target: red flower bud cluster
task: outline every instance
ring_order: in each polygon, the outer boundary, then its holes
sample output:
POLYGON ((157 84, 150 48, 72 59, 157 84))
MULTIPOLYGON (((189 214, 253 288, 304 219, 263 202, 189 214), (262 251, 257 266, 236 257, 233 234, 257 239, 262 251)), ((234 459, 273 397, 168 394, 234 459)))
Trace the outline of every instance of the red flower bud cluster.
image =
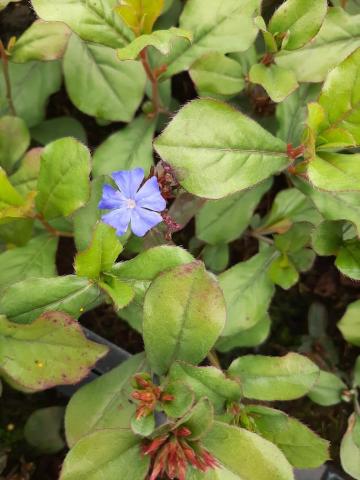
POLYGON ((153 412, 157 406, 158 402, 166 402, 174 400, 173 396, 163 391, 161 387, 155 385, 148 379, 143 375, 135 375, 134 379, 137 389, 132 392, 131 397, 135 400, 139 402, 135 415, 137 420, 141 419, 143 417, 147 416, 153 412))
POLYGON ((171 432, 160 436, 142 446, 142 454, 152 456, 152 465, 149 480, 155 480, 161 478, 166 475, 170 480, 178 479, 179 480, 185 480, 187 468, 190 466, 202 472, 217 468, 219 465, 217 460, 205 449, 201 445, 199 441, 193 441, 187 437, 191 436, 191 431, 185 427, 179 427, 171 432))
POLYGON ((166 162, 160 161, 153 170, 151 173, 157 177, 161 193, 165 200, 169 200, 175 198, 177 191, 179 187, 179 184, 171 167, 166 162))

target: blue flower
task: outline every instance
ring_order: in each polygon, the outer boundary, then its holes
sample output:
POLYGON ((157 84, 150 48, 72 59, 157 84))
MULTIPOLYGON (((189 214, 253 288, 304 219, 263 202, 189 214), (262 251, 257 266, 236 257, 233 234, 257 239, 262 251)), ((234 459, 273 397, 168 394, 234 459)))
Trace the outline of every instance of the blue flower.
POLYGON ((102 220, 116 229, 117 235, 122 236, 127 230, 130 223, 131 229, 135 235, 142 237, 151 229, 163 220, 159 212, 163 211, 166 207, 166 202, 161 195, 157 178, 154 176, 147 180, 141 188, 139 188, 144 178, 144 170, 141 168, 136 168, 130 171, 122 171, 114 172, 111 176, 119 189, 116 189, 109 185, 104 185, 103 190, 103 195, 98 206, 101 209, 107 209, 112 211, 102 216, 102 220))

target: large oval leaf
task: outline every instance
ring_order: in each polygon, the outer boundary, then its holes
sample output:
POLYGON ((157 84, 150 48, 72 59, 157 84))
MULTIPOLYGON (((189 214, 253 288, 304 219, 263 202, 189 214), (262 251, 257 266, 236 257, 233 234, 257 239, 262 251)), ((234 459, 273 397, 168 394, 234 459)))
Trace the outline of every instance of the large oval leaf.
POLYGON ((107 353, 107 348, 86 339, 78 322, 65 314, 58 312, 48 312, 41 316, 30 325, 18 325, 8 321, 5 317, 0 316, 0 374, 11 383, 15 382, 16 386, 27 391, 37 391, 47 389, 57 385, 73 384, 78 382, 88 374, 91 367, 102 357, 107 353))
POLYGON ((281 140, 274 137, 257 123, 228 105, 212 99, 201 99, 194 101, 183 107, 164 131, 155 141, 155 147, 160 156, 174 168, 177 177, 183 187, 191 193, 203 197, 216 199, 246 189, 283 170, 289 163, 285 143, 281 140))
POLYGON ((243 480, 294 480, 293 470, 284 455, 275 445, 256 434, 241 428, 234 427, 220 422, 214 422, 214 425, 204 440, 204 445, 227 469, 236 474, 243 480))
POLYGON ((60 480, 97 480, 101 479, 112 480, 118 480, 119 477, 131 480, 144 480, 149 467, 149 457, 141 454, 140 445, 140 438, 136 436, 129 430, 117 429, 108 429, 95 432, 81 439, 68 454, 65 459, 61 473, 60 480))
POLYGON ((115 50, 111 48, 97 44, 84 42, 76 35, 72 35, 64 58, 64 72, 67 91, 74 105, 85 113, 105 120, 129 122, 133 117, 143 97, 146 79, 145 73, 140 63, 135 61, 121 62, 117 59, 115 50))
POLYGON ((310 360, 305 356, 294 353, 290 353, 282 357, 275 357, 256 355, 248 355, 240 357, 232 362, 228 371, 230 375, 240 378, 243 394, 247 398, 272 401, 273 400, 292 400, 306 395, 311 389, 319 377, 319 368, 310 360))
POLYGON ((175 268, 159 275, 151 285, 145 296, 144 309, 144 322, 143 326, 145 349, 151 366, 157 374, 164 374, 175 360, 183 360, 192 363, 198 363, 205 357, 216 341, 225 324, 226 310, 222 293, 215 278, 207 272, 201 262, 193 262, 193 263, 175 268))

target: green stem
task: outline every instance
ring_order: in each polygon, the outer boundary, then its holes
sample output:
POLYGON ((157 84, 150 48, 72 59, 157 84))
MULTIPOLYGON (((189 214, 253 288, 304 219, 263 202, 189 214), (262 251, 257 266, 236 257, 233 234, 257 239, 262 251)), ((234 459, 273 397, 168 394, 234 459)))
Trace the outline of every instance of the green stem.
POLYGON ((37 214, 36 213, 35 218, 41 222, 42 224, 51 235, 58 237, 66 237, 71 238, 75 235, 71 234, 73 233, 61 231, 56 229, 50 224, 49 224, 41 214, 37 214))
POLYGON ((8 64, 8 56, 5 49, 4 45, 0 39, 0 57, 2 61, 2 66, 5 83, 6 91, 6 96, 11 114, 16 117, 16 110, 13 102, 12 95, 11 83, 10 78, 8 64))
POLYGON ((141 61, 146 74, 148 78, 151 83, 152 89, 152 94, 153 112, 152 114, 155 118, 162 110, 159 94, 158 81, 158 75, 152 69, 149 62, 148 57, 147 50, 146 48, 141 51, 140 56, 141 61))

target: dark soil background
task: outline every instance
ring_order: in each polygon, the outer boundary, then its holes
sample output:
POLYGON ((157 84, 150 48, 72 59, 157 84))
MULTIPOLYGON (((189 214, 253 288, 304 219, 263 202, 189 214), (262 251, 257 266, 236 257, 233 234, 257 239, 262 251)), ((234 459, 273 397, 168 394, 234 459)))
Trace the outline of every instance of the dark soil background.
MULTIPOLYGON (((337 369, 350 373, 359 351, 344 342, 336 326, 348 303, 360 298, 360 284, 342 277, 333 264, 335 259, 329 257, 317 259, 311 271, 303 275, 300 282, 288 292, 278 289, 271 306, 272 330, 271 336, 265 344, 255 349, 256 353, 281 355, 289 351, 303 351, 304 338, 308 333, 307 317, 310 306, 318 301, 326 307, 328 315, 328 335, 338 356, 338 364, 331 358, 321 342, 314 342, 306 353, 323 368, 337 369)), ((65 452, 55 455, 37 455, 24 439, 23 430, 25 421, 34 410, 43 407, 66 404, 67 400, 54 389, 36 395, 24 395, 5 386, 0 402, 0 465, 1 461, 1 449, 5 448, 9 456, 8 466, 0 480, 57 480, 65 452)), ((282 403, 277 406, 302 421, 332 443, 331 452, 335 464, 339 465, 338 453, 340 440, 346 429, 347 419, 352 410, 346 403, 333 407, 319 407, 306 398, 294 402, 282 403)), ((103 305, 82 316, 81 323, 95 332, 132 353, 143 351, 142 338, 114 313, 110 306, 103 305)), ((112 133, 121 127, 122 123, 113 123, 108 126, 99 126, 94 119, 77 110, 69 101, 64 87, 50 98, 47 119, 69 114, 81 121, 87 132, 89 146, 93 150, 112 133)), ((27 0, 10 5, 0 13, 0 38, 5 42, 13 35, 19 36, 36 18, 27 0)), ((275 106, 260 88, 253 91, 248 100, 256 120, 265 121, 270 115, 273 124, 275 106)), ((72 239, 62 238, 60 244, 57 259, 59 275, 72 273, 75 248, 72 239)), ((231 265, 247 259, 257 252, 257 241, 246 237, 231 243, 231 265)), ((181 104, 195 97, 196 93, 189 77, 185 72, 173 78, 173 95, 181 104)), ((259 206, 258 212, 263 215, 271 204, 276 192, 287 187, 285 178, 278 177, 273 188, 259 206)), ((186 247, 194 234, 194 225, 191 221, 185 229, 174 236, 175 243, 186 247)), ((237 349, 226 355, 220 355, 220 359, 225 368, 237 355, 255 351, 248 349, 237 349)), ((267 17, 281 1, 265 0, 264 13, 267 17)))

